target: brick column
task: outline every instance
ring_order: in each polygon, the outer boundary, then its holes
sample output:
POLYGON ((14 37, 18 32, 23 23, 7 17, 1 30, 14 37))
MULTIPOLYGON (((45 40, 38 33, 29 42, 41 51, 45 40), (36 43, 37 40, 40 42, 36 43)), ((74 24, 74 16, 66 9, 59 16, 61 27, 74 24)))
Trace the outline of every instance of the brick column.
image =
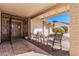
POLYGON ((74 56, 75 55, 79 55, 79 4, 70 4, 70 11, 69 11, 71 15, 70 24, 70 55, 74 56))
POLYGON ((1 10, 0 12, 0 44, 1 42, 1 10))

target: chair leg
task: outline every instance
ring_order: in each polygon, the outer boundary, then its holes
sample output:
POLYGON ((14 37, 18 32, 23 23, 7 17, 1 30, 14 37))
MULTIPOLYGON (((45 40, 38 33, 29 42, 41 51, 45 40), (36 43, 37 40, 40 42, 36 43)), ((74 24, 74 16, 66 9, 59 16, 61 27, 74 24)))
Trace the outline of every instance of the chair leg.
POLYGON ((44 41, 45 38, 43 38, 43 44, 45 44, 44 41))
POLYGON ((39 36, 37 41, 38 43, 39 41, 39 36))
POLYGON ((38 36, 36 40, 38 43, 38 36))
POLYGON ((62 46, 61 41, 60 39, 60 50, 62 50, 62 46))
POLYGON ((40 41, 42 44, 42 37, 40 41))
POLYGON ((54 44, 55 40, 54 38, 52 45, 52 49, 54 46, 54 44))
POLYGON ((49 37, 48 37, 47 41, 47 45, 48 45, 49 37))

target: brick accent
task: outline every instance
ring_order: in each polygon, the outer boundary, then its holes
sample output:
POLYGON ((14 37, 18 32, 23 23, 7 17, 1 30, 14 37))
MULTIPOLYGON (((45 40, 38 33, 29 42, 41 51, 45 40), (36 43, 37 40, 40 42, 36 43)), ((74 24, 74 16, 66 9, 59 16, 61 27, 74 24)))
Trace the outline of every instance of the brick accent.
POLYGON ((79 4, 70 4, 70 11, 69 11, 71 14, 70 29, 70 55, 74 56, 75 54, 76 56, 79 55, 79 4))

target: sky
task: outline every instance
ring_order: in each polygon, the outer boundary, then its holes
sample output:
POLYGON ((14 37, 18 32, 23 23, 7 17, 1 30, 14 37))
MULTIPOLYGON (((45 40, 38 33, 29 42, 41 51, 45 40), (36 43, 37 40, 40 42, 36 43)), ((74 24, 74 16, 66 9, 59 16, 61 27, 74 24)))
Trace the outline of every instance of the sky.
MULTIPOLYGON (((50 22, 57 21, 62 22, 69 23, 70 18, 70 14, 67 12, 60 14, 47 18, 46 21, 50 22)), ((38 28, 34 30, 34 33, 41 32, 43 30, 38 28)), ((60 26, 64 25, 65 24, 61 24, 60 26)), ((46 28, 45 27, 45 29, 46 29, 46 28)))
POLYGON ((62 22, 69 23, 70 18, 70 14, 67 12, 60 14, 47 18, 48 23, 49 22, 58 21, 62 22))

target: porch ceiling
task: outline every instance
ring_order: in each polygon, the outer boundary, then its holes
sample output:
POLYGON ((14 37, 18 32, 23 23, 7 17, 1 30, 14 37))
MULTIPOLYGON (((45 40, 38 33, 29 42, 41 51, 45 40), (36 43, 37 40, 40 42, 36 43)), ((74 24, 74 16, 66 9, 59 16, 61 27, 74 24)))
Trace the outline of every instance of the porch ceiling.
POLYGON ((44 17, 44 19, 52 16, 66 12, 70 11, 69 10, 69 4, 58 4, 46 10, 46 12, 42 12, 41 14, 38 14, 31 18, 39 19, 43 19, 44 17), (35 16, 36 16, 36 17, 35 18, 35 16))
POLYGON ((3 12, 8 13, 14 15, 25 17, 29 17, 35 14, 37 14, 37 13, 47 9, 52 6, 56 5, 56 3, 15 3, 17 4, 13 3, 7 3, 9 4, 5 3, 0 3, 0 8, 2 11, 3 12))

